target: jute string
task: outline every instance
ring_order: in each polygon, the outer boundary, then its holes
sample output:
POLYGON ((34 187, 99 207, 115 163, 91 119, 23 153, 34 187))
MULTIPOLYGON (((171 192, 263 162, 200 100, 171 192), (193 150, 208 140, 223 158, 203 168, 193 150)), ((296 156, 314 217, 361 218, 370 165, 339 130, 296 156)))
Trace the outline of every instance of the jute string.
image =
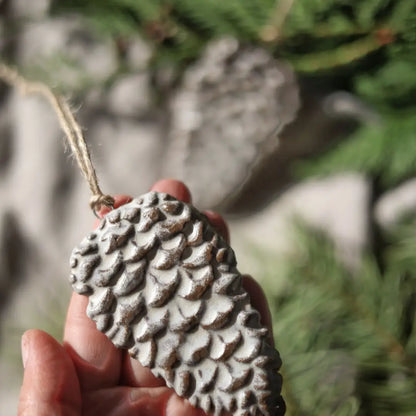
POLYGON ((33 82, 26 79, 15 70, 3 63, 0 63, 0 79, 11 86, 15 88, 23 95, 40 95, 47 99, 53 108, 58 118, 61 127, 65 134, 70 147, 73 154, 84 177, 87 181, 92 195, 89 202, 91 208, 96 216, 102 206, 113 207, 114 203, 114 197, 104 194, 101 190, 93 163, 81 129, 74 116, 67 101, 61 96, 53 91, 46 85, 40 82, 33 82))

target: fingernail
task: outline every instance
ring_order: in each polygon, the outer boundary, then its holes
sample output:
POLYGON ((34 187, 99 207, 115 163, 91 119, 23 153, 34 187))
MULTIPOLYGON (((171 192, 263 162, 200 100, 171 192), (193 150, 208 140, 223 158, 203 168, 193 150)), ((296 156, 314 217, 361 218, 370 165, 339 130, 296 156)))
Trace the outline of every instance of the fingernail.
POLYGON ((175 394, 173 394, 168 400, 166 405, 165 416, 172 416, 175 414, 172 412, 176 412, 177 402, 177 398, 175 394))
POLYGON ((189 401, 179 397, 175 394, 172 394, 166 405, 165 416, 175 416, 181 414, 181 415, 185 414, 191 416, 203 416, 206 414, 200 409, 194 408, 189 402, 189 401))
POLYGON ((130 401, 133 402, 137 400, 138 400, 143 397, 143 393, 140 388, 131 388, 130 391, 130 401))
POLYGON ((26 334, 27 333, 23 334, 21 341, 21 350, 23 367, 26 368, 27 363, 28 361, 30 349, 30 344, 26 334))

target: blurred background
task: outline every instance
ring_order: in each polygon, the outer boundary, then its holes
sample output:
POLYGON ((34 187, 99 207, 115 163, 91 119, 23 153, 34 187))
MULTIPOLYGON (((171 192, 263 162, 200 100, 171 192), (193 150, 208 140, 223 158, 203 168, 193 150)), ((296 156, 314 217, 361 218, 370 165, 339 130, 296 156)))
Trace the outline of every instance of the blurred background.
MULTIPOLYGON (((0 0, 0 57, 30 79, 42 81, 67 96, 84 130, 103 190, 107 193, 141 195, 160 177, 181 178, 191 189, 197 208, 217 210, 228 220, 240 270, 254 275, 266 290, 273 314, 275 342, 283 358, 284 395, 290 416, 416 415, 416 227, 416 3, 408 0, 225 0, 145 0, 137 1, 115 0, 0 0)), ((20 337, 27 328, 43 328, 60 340, 70 289, 67 282, 69 253, 91 228, 94 218, 88 206, 89 190, 66 146, 56 116, 44 99, 24 96, 0 83, 0 415, 15 415, 21 379, 20 337)))

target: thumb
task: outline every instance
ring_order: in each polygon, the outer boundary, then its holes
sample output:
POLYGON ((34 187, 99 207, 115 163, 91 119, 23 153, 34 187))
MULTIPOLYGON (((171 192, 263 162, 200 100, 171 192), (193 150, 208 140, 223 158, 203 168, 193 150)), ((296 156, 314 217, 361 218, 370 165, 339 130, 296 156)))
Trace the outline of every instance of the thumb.
POLYGON ((43 416, 54 414, 69 416, 81 414, 81 400, 80 389, 77 376, 72 362, 62 346, 50 335, 40 330, 29 330, 22 336, 22 357, 25 370, 23 383, 20 394, 18 410, 18 416, 34 415, 43 416))

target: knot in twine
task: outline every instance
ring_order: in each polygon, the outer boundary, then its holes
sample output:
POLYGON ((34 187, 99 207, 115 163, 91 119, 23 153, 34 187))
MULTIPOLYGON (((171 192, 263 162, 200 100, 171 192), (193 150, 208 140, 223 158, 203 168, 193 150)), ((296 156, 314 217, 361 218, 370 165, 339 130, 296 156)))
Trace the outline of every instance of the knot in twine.
POLYGON ((91 196, 89 203, 90 207, 94 213, 97 218, 100 218, 98 214, 99 210, 104 206, 111 207, 113 210, 114 206, 114 199, 112 196, 103 194, 96 194, 91 196))
POLYGON ((101 191, 95 169, 92 162, 89 151, 82 133, 82 130, 71 111, 69 105, 63 97, 55 93, 48 87, 44 84, 39 82, 32 82, 27 80, 16 71, 5 64, 0 62, 0 79, 13 87, 17 88, 23 95, 35 94, 40 95, 47 99, 53 108, 58 118, 61 127, 65 134, 73 154, 84 177, 88 183, 92 194, 89 204, 96 217, 98 217, 98 212, 102 206, 114 208, 114 197, 105 194, 101 191))

